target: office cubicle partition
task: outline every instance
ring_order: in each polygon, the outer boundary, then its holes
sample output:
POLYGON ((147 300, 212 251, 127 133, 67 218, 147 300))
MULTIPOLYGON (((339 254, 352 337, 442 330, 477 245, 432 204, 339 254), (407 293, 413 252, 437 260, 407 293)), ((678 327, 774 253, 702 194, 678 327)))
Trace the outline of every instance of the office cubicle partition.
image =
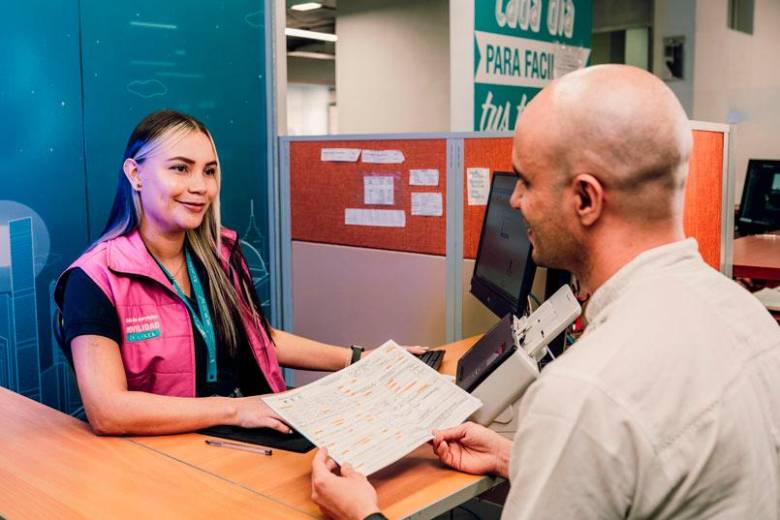
MULTIPOLYGON (((469 194, 469 181, 488 184, 494 171, 511 171, 511 133, 445 133, 441 134, 377 135, 280 138, 280 244, 283 328, 330 343, 376 345, 390 338, 406 344, 436 345, 483 332, 497 319, 468 293, 485 206, 469 194), (441 216, 415 215, 411 208, 413 193, 428 193, 427 200, 441 193, 441 216), (360 156, 348 161, 327 161, 330 149, 377 150, 381 161, 395 155, 391 162, 366 162, 360 156), (411 184, 425 176, 428 185, 411 184), (421 178, 416 170, 429 170, 421 178), (434 184, 432 170, 439 172, 434 184)), ((731 209, 733 178, 727 171, 728 126, 693 122, 694 145, 685 202, 685 231, 698 240, 705 261, 730 276, 730 256, 733 221, 731 209)), ((294 383, 309 381, 313 376, 297 372, 294 383)), ((543 295, 542 276, 538 276, 535 291, 543 295)))
MULTIPOLYGON (((733 214, 729 200, 733 200, 733 176, 728 176, 727 167, 729 126, 693 121, 692 125, 694 141, 685 196, 684 225, 686 235, 697 239, 703 258, 712 266, 727 275, 731 276, 731 245, 733 225, 733 214)), ((469 293, 469 283, 473 269, 485 206, 470 206, 464 202, 463 209, 464 219, 463 232, 464 248, 462 276, 462 293, 461 333, 464 338, 482 332, 499 320, 469 293)), ((464 139, 463 171, 467 173, 469 168, 489 168, 491 173, 495 171, 511 171, 511 137, 484 137, 476 134, 472 137, 464 139)), ((533 294, 543 295, 544 270, 537 275, 533 294)))

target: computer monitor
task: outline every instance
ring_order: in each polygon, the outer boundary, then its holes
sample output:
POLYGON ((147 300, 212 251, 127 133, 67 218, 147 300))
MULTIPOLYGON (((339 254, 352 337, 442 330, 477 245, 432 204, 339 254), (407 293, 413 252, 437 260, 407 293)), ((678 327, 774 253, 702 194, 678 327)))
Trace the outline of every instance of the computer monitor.
POLYGON ((780 229, 780 160, 768 160, 750 159, 748 165, 738 218, 738 226, 743 234, 757 233, 780 229))
POLYGON ((482 228, 474 272, 471 281, 470 292, 495 314, 501 317, 509 313, 519 316, 525 312, 536 268, 531 256, 532 247, 528 237, 527 230, 521 214, 510 206, 510 199, 518 177, 512 173, 497 172, 493 175, 488 202, 482 228))

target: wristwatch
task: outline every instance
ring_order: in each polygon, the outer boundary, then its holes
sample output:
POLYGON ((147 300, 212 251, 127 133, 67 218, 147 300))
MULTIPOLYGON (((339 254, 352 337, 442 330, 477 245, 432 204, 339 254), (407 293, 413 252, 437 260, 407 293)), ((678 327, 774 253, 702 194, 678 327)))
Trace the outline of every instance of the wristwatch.
POLYGON ((348 366, 360 360, 363 352, 364 352, 365 348, 361 346, 355 345, 351 345, 351 349, 352 353, 348 366))

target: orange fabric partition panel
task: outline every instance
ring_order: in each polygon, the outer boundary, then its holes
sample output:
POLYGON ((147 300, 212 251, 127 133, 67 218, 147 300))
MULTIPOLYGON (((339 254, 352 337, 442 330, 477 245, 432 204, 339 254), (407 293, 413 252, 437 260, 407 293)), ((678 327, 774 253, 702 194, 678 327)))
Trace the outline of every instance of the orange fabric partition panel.
POLYGON ((463 188, 464 192, 463 205, 464 216, 463 220, 464 242, 463 248, 464 258, 475 259, 479 242, 486 206, 468 206, 467 168, 489 168, 491 180, 495 171, 512 172, 511 154, 512 148, 512 137, 503 138, 474 138, 464 139, 464 181, 463 188))
MULTIPOLYGON (((693 130, 694 144, 690 161, 684 208, 684 225, 686 235, 697 239, 701 253, 705 261, 716 269, 720 269, 722 210, 722 184, 724 135, 720 132, 693 130)), ((489 168, 491 177, 495 171, 512 171, 511 158, 512 138, 472 138, 464 140, 464 168, 481 167, 489 168)), ((464 258, 475 259, 485 212, 485 206, 469 206, 467 199, 467 175, 464 169, 464 258)))
POLYGON ((686 236, 694 237, 698 242, 700 251, 705 261, 716 269, 720 269, 721 247, 721 229, 723 221, 722 208, 723 186, 722 187, 724 134, 719 132, 693 130, 694 139, 685 196, 684 211, 684 227, 686 236))
POLYGON ((447 147, 445 139, 408 139, 395 140, 294 141, 290 143, 290 171, 292 238, 298 240, 439 255, 446 255, 446 189, 447 147), (323 148, 358 148, 366 150, 401 150, 406 160, 399 164, 373 164, 361 162, 322 162, 320 153, 323 148), (406 220, 406 227, 386 227, 345 225, 345 212, 346 208, 404 210, 406 220), (394 205, 364 205, 364 177, 371 175, 393 176, 394 205), (411 192, 442 193, 443 213, 441 217, 411 215, 411 192), (436 169, 440 172, 438 186, 409 186, 410 169, 436 169))

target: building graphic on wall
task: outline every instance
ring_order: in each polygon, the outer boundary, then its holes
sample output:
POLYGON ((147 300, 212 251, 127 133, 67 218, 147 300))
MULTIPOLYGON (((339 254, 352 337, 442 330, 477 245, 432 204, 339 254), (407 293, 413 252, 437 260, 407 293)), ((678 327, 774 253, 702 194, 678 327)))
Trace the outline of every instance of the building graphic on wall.
MULTIPOLYGON (((38 333, 38 323, 34 236, 33 217, 25 217, 10 220, 0 227, 0 291, 0 386, 4 387, 58 409, 69 413, 79 408, 81 404, 72 370, 54 337, 50 344, 52 365, 41 370, 41 342, 38 333)), ((49 286, 49 320, 53 319, 56 308, 53 303, 52 293, 56 281, 52 280, 49 286)))
POLYGON ((28 217, 8 221, 8 235, 9 266, 0 268, 5 271, 0 277, 0 354, 4 354, 0 367, 4 370, 0 374, 0 382, 9 389, 36 400, 40 400, 40 354, 37 327, 37 303, 35 283, 35 273, 32 218, 28 217))
POLYGON ((267 250, 268 245, 266 239, 257 226, 254 211, 254 200, 250 200, 250 218, 248 226, 241 239, 242 251, 247 261, 252 277, 255 290, 262 304, 263 311, 267 317, 270 310, 270 274, 267 268, 267 264, 261 253, 267 250))
POLYGON ((12 323, 10 313, 10 296, 4 289, 3 284, 5 280, 0 275, 0 386, 7 388, 11 388, 11 370, 10 366, 11 356, 11 343, 12 323))

